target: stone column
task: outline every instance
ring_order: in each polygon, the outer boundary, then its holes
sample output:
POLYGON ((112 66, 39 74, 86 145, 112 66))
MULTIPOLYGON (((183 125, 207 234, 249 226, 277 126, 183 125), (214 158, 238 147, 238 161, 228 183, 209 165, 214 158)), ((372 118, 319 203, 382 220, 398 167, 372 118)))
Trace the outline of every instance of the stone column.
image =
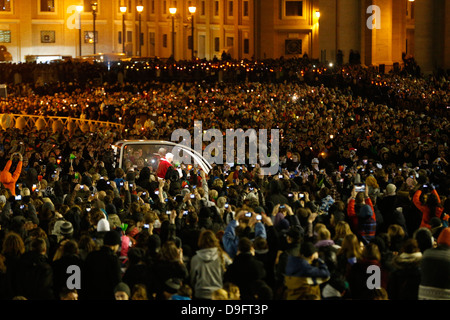
POLYGON ((319 21, 319 53, 322 58, 321 52, 324 52, 324 60, 336 62, 337 44, 337 22, 336 7, 338 0, 319 0, 319 9, 321 15, 319 21))
POLYGON ((442 67, 445 69, 450 69, 450 0, 445 0, 444 10, 445 14, 444 19, 444 46, 443 63, 442 67))
POLYGON ((433 10, 435 0, 416 0, 415 3, 415 35, 414 33, 415 41, 414 55, 416 61, 420 67, 422 72, 426 74, 432 73, 434 67, 433 58, 435 49, 433 45, 434 32, 433 10))
POLYGON ((32 6, 26 1, 16 1, 14 3, 16 12, 19 12, 19 16, 20 22, 18 25, 18 35, 17 33, 18 41, 18 46, 19 48, 17 57, 19 61, 25 61, 25 55, 33 55, 33 46, 32 17, 32 6))
POLYGON ((350 50, 361 52, 361 37, 360 20, 361 0, 338 0, 337 7, 337 50, 342 50, 344 57, 344 63, 348 62, 350 50))

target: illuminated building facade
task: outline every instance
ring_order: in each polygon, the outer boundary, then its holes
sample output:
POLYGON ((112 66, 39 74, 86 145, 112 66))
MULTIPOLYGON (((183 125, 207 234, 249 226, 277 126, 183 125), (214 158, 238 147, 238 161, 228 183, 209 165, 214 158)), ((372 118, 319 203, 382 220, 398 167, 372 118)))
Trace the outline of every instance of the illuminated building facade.
POLYGON ((97 53, 125 53, 129 56, 156 57, 166 58, 174 54, 175 59, 190 59, 194 56, 207 59, 220 58, 223 50, 235 59, 296 57, 305 55, 324 61, 335 62, 340 51, 344 62, 348 62, 350 51, 357 52, 364 65, 385 65, 388 72, 396 62, 402 64, 402 54, 413 55, 426 73, 438 67, 450 68, 450 0, 245 0, 96 0, 97 6, 93 9, 91 0, 0 0, 0 45, 6 47, 14 62, 25 61, 26 55, 49 55, 76 56, 97 53), (137 6, 141 6, 142 11, 138 13, 137 6), (83 5, 83 11, 76 10, 83 5), (195 6, 195 11, 188 9, 195 6))

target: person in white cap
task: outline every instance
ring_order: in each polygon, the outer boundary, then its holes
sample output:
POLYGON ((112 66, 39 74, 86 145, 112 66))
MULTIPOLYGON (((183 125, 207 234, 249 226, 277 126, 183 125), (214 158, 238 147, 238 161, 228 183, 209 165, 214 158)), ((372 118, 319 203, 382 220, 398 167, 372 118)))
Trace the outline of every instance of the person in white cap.
POLYGON ((166 153, 164 157, 163 155, 160 159, 156 173, 159 179, 165 179, 167 171, 169 167, 173 166, 172 164, 174 156, 172 153, 166 153))
POLYGON ((315 169, 315 171, 319 171, 319 159, 317 158, 313 158, 315 159, 312 159, 311 164, 314 172, 315 169))

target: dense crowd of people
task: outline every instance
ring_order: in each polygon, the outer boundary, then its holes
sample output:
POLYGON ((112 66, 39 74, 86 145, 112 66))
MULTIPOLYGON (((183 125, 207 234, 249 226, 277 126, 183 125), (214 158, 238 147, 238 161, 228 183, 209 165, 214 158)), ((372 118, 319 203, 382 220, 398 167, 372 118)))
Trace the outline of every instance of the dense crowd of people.
POLYGON ((0 244, 0 299, 63 299, 206 300, 381 299, 386 300, 449 299, 450 280, 447 272, 450 261, 448 149, 449 78, 445 73, 426 78, 404 72, 382 74, 359 65, 326 66, 304 58, 263 61, 214 61, 174 62, 151 61, 110 66, 68 63, 47 66, 51 70, 58 69, 59 82, 44 83, 32 77, 32 70, 45 70, 46 65, 26 64, 1 64, 3 81, 8 83, 8 97, 0 100, 1 113, 67 117, 121 123, 125 129, 100 128, 90 131, 46 128, 4 129, 0 135, 0 244), (203 129, 280 129, 279 174, 263 176, 259 165, 216 164, 208 174, 196 167, 171 164, 179 170, 172 178, 161 177, 138 148, 129 148, 123 166, 119 168, 111 145, 121 139, 150 139, 170 141, 172 132, 180 127, 192 133, 194 121, 201 121, 203 129), (380 285, 374 289, 366 285, 369 265, 380 270, 380 285), (68 266, 80 266, 82 283, 68 286, 68 266), (21 81, 13 82, 19 72, 21 81))

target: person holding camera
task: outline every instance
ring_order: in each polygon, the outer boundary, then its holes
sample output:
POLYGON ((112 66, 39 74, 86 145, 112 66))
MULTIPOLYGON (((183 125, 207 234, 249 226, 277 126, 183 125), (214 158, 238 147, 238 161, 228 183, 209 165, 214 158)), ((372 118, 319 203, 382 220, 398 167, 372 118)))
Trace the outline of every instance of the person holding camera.
POLYGON ((264 225, 261 221, 257 219, 257 215, 253 212, 242 210, 237 212, 234 219, 228 224, 224 232, 222 239, 222 243, 225 250, 233 260, 236 256, 238 249, 239 240, 244 237, 254 239, 258 237, 267 238, 266 230, 264 225))
POLYGON ((347 210, 348 217, 351 221, 351 226, 354 231, 363 242, 365 244, 369 243, 375 236, 377 223, 376 216, 373 204, 370 197, 369 198, 368 189, 366 185, 360 186, 355 185, 352 191, 351 196, 348 201, 347 210))
POLYGON ((414 205, 422 212, 422 219, 420 227, 425 227, 431 229, 430 221, 432 217, 437 217, 440 219, 445 208, 442 206, 440 197, 433 185, 425 184, 414 193, 413 200, 414 205))
POLYGON ((18 152, 14 152, 11 156, 10 160, 8 160, 3 170, 1 171, 0 176, 0 181, 4 186, 10 190, 13 196, 17 195, 16 194, 16 187, 15 185, 20 176, 22 169, 23 162, 23 158, 22 154, 18 152), (14 160, 16 159, 16 155, 19 159, 13 174, 12 172, 11 174, 10 170, 14 160))
POLYGON ((321 293, 320 284, 326 282, 330 277, 330 273, 326 264, 319 256, 318 249, 310 241, 306 241, 300 245, 300 256, 289 255, 287 261, 285 277, 285 300, 308 300, 312 299, 317 300, 321 300, 321 293))

